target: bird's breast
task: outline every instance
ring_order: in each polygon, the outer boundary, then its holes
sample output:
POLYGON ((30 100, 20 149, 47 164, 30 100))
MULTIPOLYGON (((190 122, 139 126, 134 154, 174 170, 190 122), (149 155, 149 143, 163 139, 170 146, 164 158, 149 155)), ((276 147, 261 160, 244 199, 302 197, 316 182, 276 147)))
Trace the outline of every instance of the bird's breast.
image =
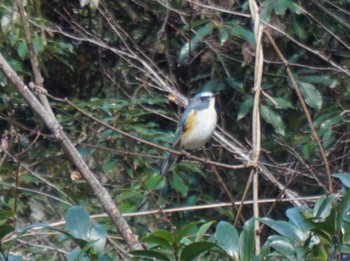
POLYGON ((196 111, 193 116, 191 130, 187 131, 183 136, 181 140, 181 146, 180 144, 181 149, 192 150, 200 147, 204 145, 209 139, 215 129, 217 121, 217 116, 216 112, 214 108, 210 106, 209 108, 202 110, 196 111))

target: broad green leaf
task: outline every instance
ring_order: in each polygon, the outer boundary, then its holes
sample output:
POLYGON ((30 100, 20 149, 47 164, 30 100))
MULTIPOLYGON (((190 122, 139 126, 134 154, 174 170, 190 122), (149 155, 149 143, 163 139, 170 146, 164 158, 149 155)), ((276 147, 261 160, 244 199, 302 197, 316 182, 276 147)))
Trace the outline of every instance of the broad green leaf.
POLYGON ((16 229, 12 226, 7 224, 3 224, 5 225, 0 225, 0 241, 7 235, 14 231, 16 229))
POLYGON ((305 217, 301 213, 307 211, 305 206, 302 207, 295 207, 287 209, 286 214, 290 222, 291 222, 299 229, 304 232, 304 235, 303 240, 306 240, 310 231, 310 225, 306 222, 305 217))
POLYGON ((211 221, 207 222, 201 225, 196 234, 196 240, 194 241, 198 241, 202 239, 203 235, 206 235, 204 234, 208 232, 207 231, 214 222, 215 224, 215 221, 211 221))
POLYGON ((278 104, 279 108, 284 109, 289 109, 293 108, 293 107, 290 101, 280 97, 275 97, 273 98, 278 104))
POLYGON ((294 13, 298 14, 302 12, 300 8, 291 0, 268 0, 264 2, 263 8, 261 12, 261 17, 263 20, 268 22, 270 19, 271 14, 274 10, 275 15, 284 15, 287 9, 288 9, 293 13, 294 13))
MULTIPOLYGON (((350 202, 350 190, 347 189, 341 200, 339 204, 338 211, 337 222, 336 227, 338 231, 341 229, 343 221, 343 219, 348 219, 350 214, 349 204, 350 202)), ((348 178, 349 186, 350 184, 350 174, 347 175, 349 175, 348 178)), ((340 175, 338 174, 333 174, 333 176, 336 175, 340 175)))
POLYGON ((93 249, 98 255, 102 254, 104 250, 106 244, 107 234, 106 230, 103 225, 96 223, 92 223, 91 228, 89 231, 88 238, 89 241, 91 241, 93 249))
POLYGON ((172 233, 168 231, 164 230, 158 230, 152 233, 153 236, 161 238, 171 243, 174 243, 174 237, 172 233))
POLYGON ((350 188, 350 173, 339 173, 337 174, 333 174, 332 176, 339 179, 343 184, 345 186, 348 188, 350 188))
POLYGON ((45 46, 44 40, 42 36, 36 35, 33 40, 33 44, 35 52, 37 55, 42 51, 44 50, 44 44, 45 46))
POLYGON ((205 84, 201 86, 199 91, 201 92, 206 91, 218 92, 224 89, 224 84, 222 82, 214 80, 212 80, 205 83, 205 84))
POLYGON ((330 214, 333 206, 334 200, 334 195, 329 195, 331 196, 321 196, 316 202, 313 211, 313 215, 315 218, 323 220, 327 218, 330 214))
POLYGON ((269 246, 273 248, 282 254, 290 257, 295 255, 296 250, 293 244, 285 237, 277 235, 273 235, 268 238, 269 246))
POLYGON ((237 231, 231 224, 225 221, 220 221, 217 226, 216 228, 215 237, 218 243, 223 250, 225 250, 227 254, 235 259, 238 259, 238 253, 239 239, 237 231))
POLYGON ((331 117, 325 120, 321 123, 320 128, 327 129, 333 127, 338 124, 342 122, 343 121, 342 117, 338 114, 333 117, 331 117))
POLYGON ((190 233, 192 232, 194 235, 195 229, 196 227, 197 229, 198 222, 193 222, 184 226, 177 232, 175 236, 175 240, 174 242, 178 244, 180 243, 182 239, 190 233))
POLYGON ((225 82, 229 87, 234 88, 240 92, 243 92, 244 87, 243 83, 232 77, 229 77, 225 79, 225 82))
POLYGON ((201 254, 206 252, 215 247, 218 245, 212 242, 195 242, 189 245, 188 245, 182 250, 180 260, 183 261, 191 261, 193 260, 201 254))
POLYGON ((83 207, 78 206, 74 206, 70 208, 69 208, 67 212, 65 218, 65 222, 66 220, 65 226, 74 237, 82 239, 87 239, 88 234, 91 227, 91 223, 90 219, 89 214, 83 207))
POLYGON ((260 218, 259 221, 270 227, 281 235, 289 239, 293 242, 303 242, 304 238, 304 233, 298 228, 291 223, 284 221, 276 221, 269 218, 260 218))
POLYGON ((171 259, 166 255, 155 250, 138 250, 136 251, 131 251, 131 254, 135 257, 147 258, 151 260, 155 260, 170 261, 171 259))
POLYGON ((67 258, 68 261, 90 261, 90 257, 88 255, 84 256, 80 256, 81 252, 81 249, 79 248, 74 248, 73 250, 69 252, 69 254, 67 258))
POLYGON ((219 34, 220 44, 223 45, 224 45, 224 44, 229 38, 229 34, 228 30, 224 27, 220 27, 222 28, 219 28, 219 34))
POLYGON ((332 78, 328 75, 319 75, 315 76, 311 75, 312 76, 303 76, 299 77, 300 80, 304 82, 314 83, 317 84, 321 84, 328 87, 333 88, 338 84, 338 80, 332 78))
POLYGON ((26 42, 24 40, 22 41, 21 41, 17 48, 17 53, 22 60, 27 56, 28 52, 28 50, 26 42))
POLYGON ((248 30, 239 25, 237 25, 229 27, 230 33, 242 39, 246 40, 249 44, 254 45, 255 45, 255 38, 253 32, 250 30, 248 30))
POLYGON ((189 189, 187 185, 182 178, 178 175, 173 175, 171 182, 171 184, 174 189, 179 192, 184 196, 186 196, 188 192, 189 189))
POLYGON ((312 141, 311 141, 307 143, 302 146, 301 149, 302 152, 304 157, 305 158, 309 160, 314 155, 315 149, 317 146, 316 142, 312 141))
POLYGON ((117 164, 115 160, 111 159, 112 160, 108 160, 103 164, 102 168, 105 174, 106 173, 107 173, 113 170, 117 167, 117 164))
POLYGON ((299 87, 300 87, 300 91, 305 100, 306 104, 313 108, 318 109, 320 109, 322 106, 323 101, 322 98, 320 91, 313 85, 309 83, 300 81, 298 81, 299 87))
POLYGON ((7 219, 13 217, 15 217, 15 212, 11 210, 4 210, 0 211, 0 219, 7 219))
POLYGON ((146 186, 149 190, 154 190, 160 187, 161 183, 162 183, 163 177, 158 174, 154 174, 150 176, 145 180, 145 184, 146 186))
POLYGON ((195 32, 195 35, 190 42, 188 42, 181 48, 179 56, 179 62, 180 64, 189 56, 190 52, 194 52, 198 46, 201 41, 208 35, 213 31, 214 27, 212 23, 207 23, 207 24, 203 26, 195 32), (191 51, 190 49, 191 47, 191 51))
POLYGON ((243 230, 240 235, 239 240, 239 253, 240 261, 252 261, 254 256, 255 242, 254 218, 252 218, 246 222, 243 227, 243 230))
POLYGON ((335 137, 334 137, 332 129, 328 129, 322 136, 322 144, 324 148, 328 148, 331 144, 332 145, 335 139, 335 137))
POLYGON ((152 235, 149 236, 145 238, 141 241, 149 244, 158 246, 163 250, 173 250, 172 242, 160 237, 152 235))
POLYGON ((269 123, 274 127, 276 132, 281 135, 285 135, 285 127, 281 116, 276 112, 269 107, 264 105, 260 105, 261 117, 268 123, 269 123))
POLYGON ((253 104, 253 98, 254 97, 250 96, 242 102, 239 107, 239 109, 237 115, 237 121, 238 121, 246 116, 251 109, 253 104))

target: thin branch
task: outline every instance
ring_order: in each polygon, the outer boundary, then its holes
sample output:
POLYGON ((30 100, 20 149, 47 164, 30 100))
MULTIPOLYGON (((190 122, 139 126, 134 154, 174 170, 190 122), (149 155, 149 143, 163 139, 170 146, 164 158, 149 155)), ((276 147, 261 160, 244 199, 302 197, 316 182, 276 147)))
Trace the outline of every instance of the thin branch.
POLYGON ((333 189, 331 173, 326 154, 321 143, 321 141, 316 131, 310 114, 303 97, 300 91, 296 80, 289 66, 288 62, 285 58, 276 44, 270 33, 268 31, 264 31, 274 49, 277 54, 281 60, 284 64, 286 68, 287 73, 291 81, 291 83, 297 95, 306 117, 311 131, 312 136, 316 142, 320 151, 323 161, 324 161, 326 173, 328 181, 328 192, 330 195, 333 191, 333 189))
POLYGON ((259 176, 259 172, 257 168, 253 169, 255 170, 251 170, 254 172, 253 175, 253 214, 255 219, 254 224, 255 222, 255 254, 259 256, 260 250, 261 241, 260 236, 260 227, 258 219, 260 217, 259 214, 259 204, 258 185, 259 185, 258 180, 259 176))
POLYGON ((268 27, 280 33, 299 46, 309 52, 317 56, 331 65, 335 68, 340 72, 342 72, 348 76, 350 76, 350 71, 345 67, 340 65, 333 61, 327 56, 325 55, 321 52, 313 49, 301 43, 288 34, 282 30, 270 24, 263 21, 260 21, 268 27))
POLYGON ((121 213, 111 196, 108 192, 101 184, 91 171, 85 162, 82 157, 68 137, 59 123, 56 118, 51 115, 31 92, 28 87, 24 84, 14 70, 10 66, 0 52, 0 68, 12 84, 16 87, 17 91, 25 100, 36 113, 37 113, 54 135, 56 139, 60 142, 67 154, 88 183, 105 210, 109 215, 109 216, 126 243, 132 250, 138 250, 143 248, 137 237, 132 231, 130 227, 121 214, 121 213))
MULTIPOLYGON (((24 8, 23 4, 23 0, 17 0, 16 3, 22 22, 25 37, 29 52, 30 60, 32 67, 33 72, 34 74, 35 86, 41 89, 46 91, 44 88, 43 84, 44 80, 41 74, 40 68, 39 66, 39 62, 35 53, 35 51, 31 35, 30 26, 29 20, 24 8)), ((54 115, 46 96, 40 93, 39 92, 38 96, 42 104, 51 116, 54 117, 54 115)))

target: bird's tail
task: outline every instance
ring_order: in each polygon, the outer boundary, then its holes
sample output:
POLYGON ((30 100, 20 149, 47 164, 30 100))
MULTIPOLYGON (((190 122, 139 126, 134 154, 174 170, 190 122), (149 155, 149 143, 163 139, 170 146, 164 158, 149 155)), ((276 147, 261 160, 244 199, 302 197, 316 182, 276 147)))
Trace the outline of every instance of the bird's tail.
POLYGON ((160 170, 160 174, 162 175, 166 175, 168 172, 171 166, 175 160, 176 158, 176 156, 172 154, 169 154, 163 162, 162 162, 160 170))

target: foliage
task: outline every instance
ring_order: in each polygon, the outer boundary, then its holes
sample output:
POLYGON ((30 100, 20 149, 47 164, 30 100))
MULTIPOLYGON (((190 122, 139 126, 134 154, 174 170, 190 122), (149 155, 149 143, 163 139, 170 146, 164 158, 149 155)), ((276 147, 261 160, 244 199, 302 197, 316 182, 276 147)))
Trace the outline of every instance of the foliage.
MULTIPOLYGON (((217 105, 220 117, 219 124, 229 142, 238 146, 234 153, 216 139, 211 139, 205 151, 193 152, 197 156, 228 164, 245 164, 243 154, 250 158, 253 98, 255 41, 248 1, 184 1, 180 0, 158 1, 53 1, 28 0, 25 8, 30 21, 30 32, 52 108, 59 121, 93 172, 108 190, 123 213, 206 204, 231 200, 240 201, 251 169, 233 170, 186 160, 173 165, 168 177, 160 177, 158 169, 164 152, 141 141, 147 141, 170 148, 174 131, 183 105, 179 92, 188 98, 200 90, 218 90, 217 105), (96 118, 114 128, 104 126, 91 117, 96 118), (135 138, 130 139, 117 130, 126 132, 135 138), (73 105, 58 99, 66 96, 73 105)), ((94 231, 104 239, 117 233, 111 221, 104 218, 95 223, 86 214, 101 214, 103 210, 88 186, 60 148, 57 141, 18 94, 5 76, 0 71, 0 133, 10 138, 8 153, 0 152, 0 203, 9 208, 2 211, 0 233, 4 252, 7 248, 11 257, 51 260, 66 260, 86 253, 93 259, 110 257, 123 260, 129 258, 127 248, 122 240, 109 237, 109 242, 97 246, 90 231, 94 231), (61 234, 30 234, 24 237, 8 238, 24 227, 33 228, 37 222, 45 223, 45 230, 61 234), (50 224, 70 215, 81 215, 78 222, 58 230, 50 230, 50 224)), ((324 163, 284 67, 268 40, 264 38, 264 70, 260 105, 262 153, 259 163, 260 171, 269 171, 285 189, 280 188, 265 178, 260 178, 259 199, 282 198, 288 188, 306 205, 298 208, 290 203, 260 204, 260 212, 266 217, 259 220, 265 224, 262 230, 263 247, 259 258, 302 260, 306 257, 316 260, 339 259, 348 252, 347 217, 348 191, 343 191, 340 199, 337 194, 320 197, 315 206, 301 197, 324 194, 327 187, 324 163)), ((324 1, 260 0, 260 14, 263 21, 279 31, 267 27, 289 64, 323 145, 332 173, 343 173, 349 173, 349 109, 350 103, 348 1, 324 1)), ((176 258, 190 260, 197 256, 208 260, 212 257, 230 260, 250 259, 254 247, 251 233, 252 207, 244 206, 241 221, 235 229, 232 225, 237 213, 225 207, 157 216, 135 216, 127 219, 136 234, 143 238, 148 249, 137 254, 170 260, 176 258), (226 238, 232 238, 233 245, 226 238)), ((0 52, 27 85, 34 79, 22 23, 13 0, 5 0, 0 3, 0 52)), ((341 182, 348 186, 346 174, 333 179, 335 189, 340 189, 341 182)))

